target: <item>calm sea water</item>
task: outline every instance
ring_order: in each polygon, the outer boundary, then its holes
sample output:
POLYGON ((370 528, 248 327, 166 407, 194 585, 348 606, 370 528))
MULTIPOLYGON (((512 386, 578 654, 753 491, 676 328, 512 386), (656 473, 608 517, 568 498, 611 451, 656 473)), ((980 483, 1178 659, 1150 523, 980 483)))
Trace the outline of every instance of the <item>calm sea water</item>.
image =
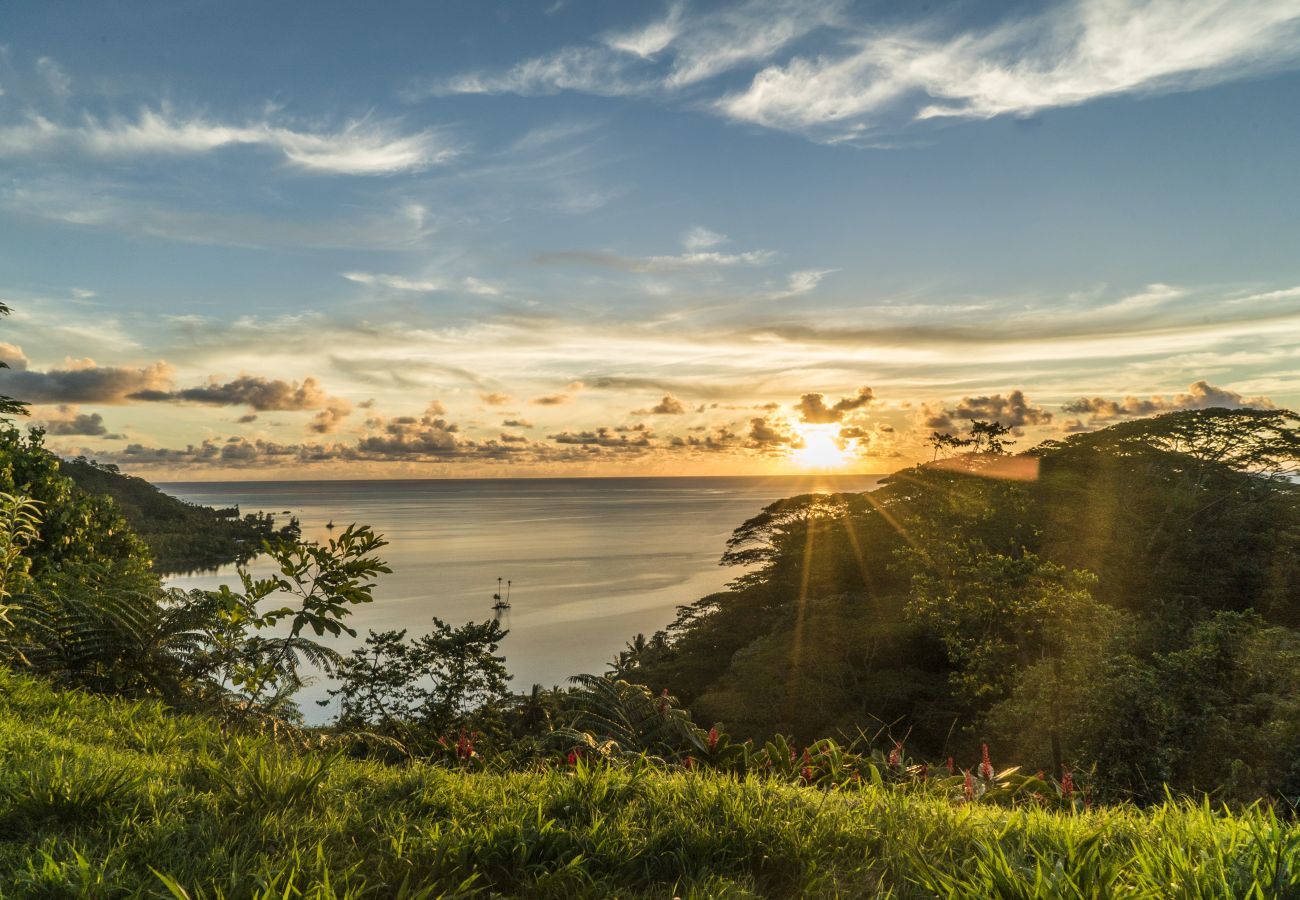
MULTIPOLYGON (((391 542, 381 552, 395 571, 380 579, 373 604, 357 608, 348 623, 359 631, 402 628, 423 634, 433 616, 455 624, 490 618, 497 577, 513 580, 512 607, 502 620, 510 632, 502 646, 515 690, 526 690, 535 682, 551 687, 574 673, 604 671, 609 660, 638 632, 649 634, 671 622, 678 606, 720 589, 739 573, 717 565, 727 537, 736 526, 774 500, 809 491, 871 489, 879 475, 802 477, 634 478, 178 483, 159 485, 170 494, 201 504, 298 516, 307 539, 326 539, 328 524, 368 523, 391 542)), ((235 581, 233 568, 169 579, 175 586, 208 588, 235 581)), ((304 709, 313 720, 332 715, 309 701, 324 698, 327 685, 318 683, 303 692, 304 709)), ((341 641, 335 646, 344 651, 353 642, 341 641)))

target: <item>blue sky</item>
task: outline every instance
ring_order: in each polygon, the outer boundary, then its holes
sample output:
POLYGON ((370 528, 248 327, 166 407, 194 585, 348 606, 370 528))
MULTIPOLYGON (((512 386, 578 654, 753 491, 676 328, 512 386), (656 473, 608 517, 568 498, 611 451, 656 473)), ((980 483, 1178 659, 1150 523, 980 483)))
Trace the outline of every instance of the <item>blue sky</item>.
POLYGON ((0 327, 1 389, 31 400, 54 445, 160 478, 773 472, 820 464, 884 471, 920 458, 929 431, 991 416, 1023 430, 1025 443, 1164 409, 1242 403, 1300 404, 1300 165, 1300 3, 1277 0, 1078 0, 1048 4, 784 2, 556 3, 10 3, 0 35, 0 295, 15 311, 0 327))

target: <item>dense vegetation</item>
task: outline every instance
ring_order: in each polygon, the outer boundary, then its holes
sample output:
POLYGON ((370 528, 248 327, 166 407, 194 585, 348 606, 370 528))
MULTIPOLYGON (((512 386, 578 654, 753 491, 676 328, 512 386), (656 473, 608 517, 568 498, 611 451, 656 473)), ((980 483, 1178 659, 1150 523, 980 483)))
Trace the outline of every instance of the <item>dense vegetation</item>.
MULTIPOLYGON (((1157 802, 1168 787, 1242 800, 1300 795, 1300 492, 1291 477, 1300 458, 1299 419, 1286 411, 1209 409, 1174 413, 1046 443, 1018 457, 996 452, 960 455, 897 473, 869 495, 802 495, 773 504, 736 531, 723 562, 748 566, 728 590, 685 607, 667 632, 633 642, 615 664, 622 677, 673 690, 703 721, 723 720, 741 737, 788 733, 803 743, 828 734, 886 733, 931 758, 968 755, 987 742, 1032 768, 1089 770, 1100 796, 1157 802)), ((938 435, 938 449, 987 438, 938 435)), ((994 426, 995 451, 1006 431, 994 426)))
POLYGON ((164 575, 216 568, 231 563, 244 563, 258 553, 266 541, 278 538, 294 539, 300 535, 296 519, 278 528, 273 514, 258 512, 241 516, 237 508, 217 509, 183 501, 169 495, 143 479, 121 473, 116 466, 79 458, 62 461, 60 468, 85 494, 110 497, 131 528, 148 546, 158 572, 164 575))
POLYGON ((432 896, 629 897, 863 896, 1058 897, 1291 897, 1300 892, 1300 831, 1261 806, 1234 814, 1174 801, 1143 812, 1125 806, 1073 812, 957 802, 926 788, 868 784, 841 791, 636 762, 619 765, 558 761, 513 771, 470 758, 453 765, 414 762, 400 767, 341 757, 342 744, 293 749, 267 735, 221 729, 213 719, 172 714, 156 701, 106 700, 0 672, 0 895, 7 897, 428 897, 432 896))

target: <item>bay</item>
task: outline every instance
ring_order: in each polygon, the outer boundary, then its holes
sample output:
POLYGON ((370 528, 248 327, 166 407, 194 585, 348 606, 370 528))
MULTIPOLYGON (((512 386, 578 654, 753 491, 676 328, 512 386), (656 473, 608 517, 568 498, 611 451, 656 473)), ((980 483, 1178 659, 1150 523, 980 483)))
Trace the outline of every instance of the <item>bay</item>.
MULTIPOLYGON (((502 620, 509 633, 502 646, 515 691, 527 691, 535 682, 550 687, 579 672, 599 672, 638 632, 648 635, 672 622, 678 607, 724 587, 739 572, 717 564, 732 530, 772 501, 803 492, 869 490, 879 482, 878 475, 822 475, 793 477, 679 477, 478 479, 161 483, 164 491, 194 503, 298 516, 306 539, 322 541, 352 522, 370 525, 391 543, 380 552, 395 571, 380 578, 373 604, 357 607, 347 623, 360 632, 357 641, 342 639, 333 645, 343 652, 360 641, 368 629, 408 629, 412 635, 424 633, 434 615, 453 624, 489 619, 498 577, 512 581, 511 607, 502 620)), ((215 571, 171 577, 168 584, 188 589, 237 583, 233 566, 215 571)), ((315 722, 331 717, 311 701, 326 699, 327 684, 320 680, 300 694, 305 713, 315 722)))

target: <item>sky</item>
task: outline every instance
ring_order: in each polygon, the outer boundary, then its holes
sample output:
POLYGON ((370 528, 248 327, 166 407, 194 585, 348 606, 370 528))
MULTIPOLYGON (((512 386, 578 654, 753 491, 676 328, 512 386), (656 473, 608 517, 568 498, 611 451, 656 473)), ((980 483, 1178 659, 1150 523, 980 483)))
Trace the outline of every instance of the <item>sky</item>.
POLYGON ((28 401, 50 447, 160 480, 674 474, 775 474, 817 469, 884 473, 930 456, 926 436, 990 418, 1016 429, 1020 447, 1166 409, 1300 403, 1300 0, 1070 0, 1066 2, 849 2, 845 0, 426 2, 9 2, 0 25, 0 300, 13 310, 0 324, 0 391, 28 401))

